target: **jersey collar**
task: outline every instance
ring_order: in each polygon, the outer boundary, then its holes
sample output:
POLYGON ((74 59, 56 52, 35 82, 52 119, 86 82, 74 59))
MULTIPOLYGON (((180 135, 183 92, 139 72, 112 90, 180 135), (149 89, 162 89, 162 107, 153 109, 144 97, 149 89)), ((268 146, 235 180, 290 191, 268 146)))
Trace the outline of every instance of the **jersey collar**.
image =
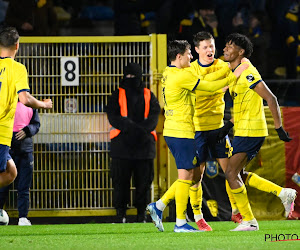
POLYGON ((205 64, 201 64, 199 59, 197 59, 198 64, 202 67, 207 67, 211 66, 214 62, 214 60, 212 63, 204 65, 205 64))
POLYGON ((241 65, 241 63, 239 64, 233 69, 232 70, 233 73, 235 71, 237 67, 241 65))

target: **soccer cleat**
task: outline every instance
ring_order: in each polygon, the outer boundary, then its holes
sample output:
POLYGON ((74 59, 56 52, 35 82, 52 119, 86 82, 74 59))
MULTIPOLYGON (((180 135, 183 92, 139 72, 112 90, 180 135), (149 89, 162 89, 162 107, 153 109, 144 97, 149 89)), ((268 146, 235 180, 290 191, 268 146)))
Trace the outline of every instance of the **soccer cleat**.
POLYGON ((197 225, 199 230, 204 231, 212 231, 212 229, 207 223, 203 217, 202 219, 196 222, 197 225))
POLYGON ((184 226, 179 226, 175 225, 174 230, 174 232, 178 233, 182 233, 197 232, 205 232, 203 231, 198 230, 186 223, 187 224, 182 225, 184 226))
POLYGON ((259 230, 259 227, 257 222, 255 218, 249 221, 242 221, 235 229, 229 230, 232 231, 255 231, 259 230))
POLYGON ((158 209, 157 208, 155 203, 150 203, 147 207, 147 209, 149 212, 152 220, 155 225, 158 229, 159 231, 163 232, 164 230, 164 228, 162 222, 162 211, 158 209))
POLYGON ((279 195, 279 199, 280 198, 285 209, 285 217, 288 217, 294 210, 294 202, 296 198, 297 192, 295 189, 287 188, 283 188, 279 195))
POLYGON ((31 226, 32 225, 30 221, 25 217, 21 217, 23 218, 19 218, 18 225, 21 226, 31 226))
POLYGON ((236 213, 238 214, 232 214, 231 220, 235 223, 241 223, 242 221, 242 217, 240 213, 236 213))

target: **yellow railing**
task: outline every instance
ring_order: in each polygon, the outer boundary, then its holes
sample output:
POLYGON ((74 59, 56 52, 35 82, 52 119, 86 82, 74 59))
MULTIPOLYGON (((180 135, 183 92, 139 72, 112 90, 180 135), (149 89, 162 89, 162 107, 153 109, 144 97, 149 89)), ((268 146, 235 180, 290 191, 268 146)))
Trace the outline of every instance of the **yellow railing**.
MULTIPOLYGON (((40 111, 41 127, 40 131, 34 138, 34 170, 32 187, 30 193, 30 207, 29 217, 60 216, 82 216, 111 215, 115 213, 112 203, 113 188, 109 174, 109 151, 110 147, 108 123, 104 109, 111 92, 116 89, 123 75, 123 69, 129 61, 141 64, 144 73, 143 79, 160 100, 159 80, 167 62, 166 55, 166 35, 159 35, 153 34, 148 36, 98 37, 22 37, 20 41, 20 48, 16 60, 24 64, 28 69, 31 92, 37 99, 52 98, 54 106, 51 111, 40 111)), ((166 156, 158 153, 155 163, 155 176, 151 199, 157 198, 168 185, 167 180, 158 169, 162 162, 166 162, 166 156)), ((17 216, 17 192, 12 186, 6 208, 11 216, 17 216)), ((133 208, 134 185, 132 183, 131 192, 131 199, 129 207, 133 208)), ((164 141, 160 139, 157 147, 159 151, 163 147, 164 141)), ((162 126, 157 129, 161 139, 162 126)), ((132 209, 128 213, 135 213, 132 209)))

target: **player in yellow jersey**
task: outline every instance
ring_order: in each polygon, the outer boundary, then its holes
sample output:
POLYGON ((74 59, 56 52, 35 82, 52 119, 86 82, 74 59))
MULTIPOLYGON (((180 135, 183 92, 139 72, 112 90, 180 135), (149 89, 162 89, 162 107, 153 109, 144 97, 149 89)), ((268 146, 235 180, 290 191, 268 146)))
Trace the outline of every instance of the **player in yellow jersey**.
MULTIPOLYGON (((190 67, 191 54, 190 45, 187 41, 181 41, 175 40, 168 43, 168 56, 172 64, 165 69, 162 81, 165 115, 165 119, 163 135, 169 148, 175 159, 178 172, 178 179, 170 188, 175 192, 176 212, 176 224, 173 232, 200 232, 186 223, 186 214, 185 216, 188 200, 190 187, 195 183, 199 181, 199 171, 194 138, 194 129, 193 120, 195 96, 193 92, 195 89, 213 92, 226 86, 230 82, 235 80, 248 65, 243 65, 232 75, 231 71, 226 68, 212 74, 208 74, 203 78, 193 74, 185 68, 190 67), (219 78, 220 75, 222 79, 211 82, 206 80, 219 78), (230 72, 227 78, 223 77, 230 72)), ((149 204, 147 208, 150 213, 152 219, 159 231, 164 231, 162 223, 162 210, 166 205, 160 199, 158 202, 149 204)))
POLYGON ((25 105, 34 108, 43 108, 48 109, 52 108, 52 101, 48 99, 41 101, 34 98, 29 92, 28 78, 27 71, 24 65, 15 61, 14 59, 19 48, 19 35, 16 29, 9 26, 0 32, 0 187, 6 186, 13 182, 17 174, 16 166, 9 154, 9 148, 11 144, 15 112, 18 99, 25 105))
MULTIPOLYGON (((292 140, 282 126, 280 110, 276 98, 264 82, 255 67, 250 64, 250 67, 243 72, 241 76, 234 85, 230 87, 230 92, 233 99, 233 116, 235 129, 234 136, 232 143, 233 150, 225 173, 226 179, 228 180, 232 195, 232 197, 235 201, 238 209, 243 217, 243 221, 232 231, 252 231, 260 229, 253 214, 248 200, 247 193, 244 183, 239 174, 247 164, 259 151, 268 133, 265 115, 263 105, 263 98, 267 103, 273 116, 275 128, 280 139, 287 142, 292 140)), ((226 45, 224 49, 224 59, 230 63, 232 69, 236 69, 239 65, 243 57, 250 57, 253 50, 253 46, 250 40, 246 36, 236 33, 229 35, 226 39, 226 45)), ((292 210, 294 201, 296 197, 296 190, 287 188, 284 189, 276 185, 274 191, 282 201, 287 213, 292 210)), ((252 177, 249 177, 251 182, 252 177)), ((261 181, 258 178, 257 182, 261 181)))

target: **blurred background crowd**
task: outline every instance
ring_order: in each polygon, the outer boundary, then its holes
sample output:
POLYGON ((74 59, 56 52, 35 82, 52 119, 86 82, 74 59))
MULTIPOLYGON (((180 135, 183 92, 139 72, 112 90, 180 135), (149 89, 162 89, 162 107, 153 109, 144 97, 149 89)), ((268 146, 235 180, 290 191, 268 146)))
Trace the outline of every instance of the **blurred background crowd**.
POLYGON ((179 39, 185 39, 192 43, 192 38, 195 33, 204 30, 211 32, 215 37, 218 56, 222 56, 225 36, 233 32, 237 32, 245 34, 251 39, 254 45, 254 53, 250 59, 264 78, 275 79, 297 79, 300 75, 300 50, 298 37, 300 32, 299 10, 300 0, 210 0, 91 0, 0 0, 0 24, 3 26, 7 25, 16 27, 22 36, 68 36, 72 35, 83 36, 144 35, 155 33, 167 34, 168 40, 179 39))

